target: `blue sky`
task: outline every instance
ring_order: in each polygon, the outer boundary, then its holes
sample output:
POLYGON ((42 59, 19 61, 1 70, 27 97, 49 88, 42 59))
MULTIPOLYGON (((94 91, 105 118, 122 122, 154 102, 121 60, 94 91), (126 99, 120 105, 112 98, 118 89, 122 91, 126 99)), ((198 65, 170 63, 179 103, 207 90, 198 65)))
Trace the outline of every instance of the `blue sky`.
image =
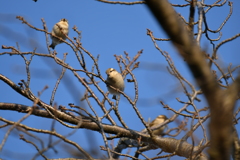
MULTIPOLYGON (((36 52, 44 53, 48 54, 45 37, 44 33, 33 30, 15 18, 17 16, 22 16, 31 24, 39 28, 43 28, 41 18, 45 20, 49 31, 52 29, 53 25, 62 18, 68 19, 70 28, 69 37, 74 37, 78 35, 71 29, 75 24, 82 33, 82 37, 81 41, 84 48, 90 52, 95 57, 100 54, 99 65, 102 74, 106 79, 105 70, 111 67, 119 70, 118 65, 113 55, 124 55, 124 50, 132 57, 143 48, 143 53, 139 59, 140 63, 140 67, 133 72, 138 80, 139 94, 138 108, 146 121, 150 118, 153 119, 160 114, 165 114, 169 117, 173 114, 166 110, 159 104, 159 99, 177 110, 184 106, 177 102, 176 98, 188 99, 183 94, 181 86, 175 77, 171 76, 166 69, 167 63, 163 56, 156 50, 150 38, 146 34, 146 28, 152 30, 155 36, 159 38, 167 38, 166 34, 161 29, 145 5, 115 5, 98 2, 94 0, 81 1, 77 0, 68 1, 64 0, 52 1, 40 0, 36 3, 30 0, 20 1, 9 0, 0 2, 0 39, 1 45, 14 46, 18 43, 22 52, 33 51, 36 46, 37 48, 36 52), (38 43, 32 45, 33 40, 38 43)), ((35 56, 30 66, 32 79, 30 85, 34 94, 41 91, 46 85, 50 87, 40 97, 44 102, 49 103, 52 91, 58 77, 61 67, 55 65, 53 60, 48 59, 35 56)), ((65 106, 69 103, 87 107, 86 104, 79 101, 85 90, 72 74, 71 72, 67 71, 63 80, 60 84, 54 101, 59 105, 65 106)), ((20 155, 25 156, 24 159, 29 159, 37 152, 33 147, 18 139, 20 132, 15 130, 11 135, 0 154, 0 158, 11 160, 19 159, 20 155), (17 157, 10 152, 15 150, 20 154, 17 157)), ((0 73, 10 78, 13 82, 17 83, 22 79, 26 80, 25 65, 23 59, 19 56, 2 55, 0 58, 0 73)), ((232 42, 227 44, 219 49, 219 60, 220 66, 226 69, 230 62, 234 66, 239 65, 240 56, 239 51, 240 38, 232 42)), ((80 129, 76 133, 69 138, 79 143, 85 150, 89 151, 93 147, 103 153, 98 147, 103 144, 100 134, 80 129)), ((190 82, 194 83, 191 75, 184 61, 178 54, 170 42, 158 42, 159 47, 170 54, 176 66, 182 75, 187 78, 190 82)), ((130 128, 139 131, 144 128, 130 105, 128 104, 126 99, 122 97, 120 103, 120 113, 127 124, 130 128)), ((240 2, 235 0, 232 16, 222 30, 223 34, 221 41, 231 37, 239 32, 240 25, 239 18, 240 12, 238 9, 240 6, 240 2)), ((17 103, 31 106, 33 103, 11 90, 12 89, 0 80, 0 102, 6 102, 17 103)), ((227 5, 222 8, 215 8, 207 13, 208 26, 212 29, 217 29, 227 15, 229 8, 227 5)), ((80 69, 78 62, 71 48, 65 44, 61 44, 55 47, 59 58, 63 58, 63 53, 68 53, 66 62, 73 67, 80 69)), ((41 129, 50 129, 51 120, 39 118, 32 116, 22 123, 41 129)), ((1 111, 0 116, 13 121, 19 120, 24 114, 6 111, 1 111)), ((126 83, 125 93, 131 97, 135 96, 133 83, 126 83)), ((69 156, 63 151, 56 154, 51 150, 46 154, 51 158, 61 158, 69 156)), ((211 53, 211 47, 208 41, 203 37, 201 44, 203 49, 211 53)), ((57 132, 64 134, 71 132, 71 129, 64 127, 57 123, 57 132)), ((184 16, 188 16, 189 8, 175 8, 184 16)), ((7 129, 0 129, 0 140, 2 140, 7 129)), ((90 70, 93 63, 91 59, 87 58, 87 66, 90 70)), ((102 81, 99 86, 105 91, 107 91, 106 86, 102 81)), ((98 106, 94 106, 100 117, 102 114, 98 106)), ((199 103, 197 107, 205 107, 206 103, 199 103)), ((158 150, 148 153, 148 155, 155 154, 160 151, 158 150)), ((212 38, 217 38, 218 34, 214 35, 210 34, 212 38)), ((39 134, 39 137, 43 137, 48 138, 48 136, 39 134)), ((171 1, 172 3, 176 4, 180 1, 171 1)), ((0 49, 0 54, 6 50, 0 49)), ((172 127, 176 126, 176 123, 172 123, 172 127)), ((113 142, 116 146, 117 139, 113 142)), ((96 92, 96 96, 100 96, 100 94, 96 92)), ((214 1, 208 1, 209 4, 214 1)))

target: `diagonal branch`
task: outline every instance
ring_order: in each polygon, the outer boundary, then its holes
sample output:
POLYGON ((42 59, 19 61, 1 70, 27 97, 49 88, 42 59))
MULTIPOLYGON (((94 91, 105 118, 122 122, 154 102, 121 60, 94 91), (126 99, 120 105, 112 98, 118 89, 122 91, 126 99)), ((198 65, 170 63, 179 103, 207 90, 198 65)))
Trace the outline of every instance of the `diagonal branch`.
MULTIPOLYGON (((209 67, 206 62, 205 58, 205 54, 200 48, 197 44, 195 40, 188 32, 182 23, 179 19, 175 11, 167 0, 145 0, 149 8, 159 23, 168 35, 179 52, 186 61, 188 66, 192 73, 197 83, 202 90, 205 96, 210 107, 211 114, 210 129, 210 133, 211 143, 209 152, 210 156, 210 159, 223 160, 228 160, 230 157, 231 139, 233 110, 236 100, 236 95, 239 90, 238 86, 237 92, 231 93, 235 99, 230 96, 229 94, 232 89, 225 91, 221 90, 216 81, 209 67)), ((239 86, 240 82, 236 82, 236 85, 239 86)))
MULTIPOLYGON (((189 157, 191 152, 192 148, 194 148, 194 152, 198 151, 200 147, 193 147, 193 146, 185 141, 179 140, 172 138, 164 138, 156 136, 154 136, 154 142, 152 139, 149 135, 138 132, 130 129, 126 129, 118 126, 114 126, 102 123, 101 127, 105 133, 108 133, 118 135, 118 137, 127 137, 132 139, 136 139, 141 136, 141 141, 145 143, 153 144, 157 146, 163 150, 163 151, 171 153, 175 152, 176 154, 177 155, 185 157, 189 157), (178 144, 179 145, 181 146, 177 148, 178 144)), ((31 107, 27 106, 18 104, 6 103, 0 103, 0 110, 13 110, 22 112, 26 114, 31 107)), ((94 131, 100 131, 100 129, 99 124, 96 123, 88 119, 84 118, 82 121, 81 126, 78 127, 88 129, 94 131)), ((38 116, 49 118, 53 118, 47 111, 43 110, 34 109, 31 114, 38 116)), ((73 117, 69 117, 67 118, 63 116, 56 115, 56 117, 65 122, 77 125, 79 122, 79 120, 73 117)), ((0 120, 10 124, 12 125, 14 124, 0 117, 0 120)), ((24 128, 28 130, 27 126, 25 126, 21 124, 16 124, 20 127, 24 128)))

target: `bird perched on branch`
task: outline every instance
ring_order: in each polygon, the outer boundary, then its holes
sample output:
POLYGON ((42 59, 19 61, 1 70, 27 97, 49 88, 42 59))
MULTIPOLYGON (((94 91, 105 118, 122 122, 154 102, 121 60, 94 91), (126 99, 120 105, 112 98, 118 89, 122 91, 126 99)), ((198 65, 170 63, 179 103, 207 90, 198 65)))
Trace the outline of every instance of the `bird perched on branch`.
MULTIPOLYGON (((149 143, 140 141, 136 139, 132 139, 127 137, 121 137, 117 145, 114 149, 115 152, 120 153, 121 153, 123 149, 125 149, 129 147, 139 147, 139 146, 143 147, 147 145, 149 145, 149 143)), ((150 123, 148 124, 150 128, 153 132, 153 134, 159 136, 163 136, 165 128, 167 128, 167 125, 165 125, 159 128, 156 128, 159 126, 165 121, 168 119, 165 115, 160 115, 150 123)), ((120 154, 113 153, 113 157, 114 159, 118 159, 120 155, 120 154)), ((148 134, 148 132, 146 128, 142 130, 141 133, 148 134)), ((135 156, 139 153, 137 152, 136 152, 135 156)))
MULTIPOLYGON (((165 125, 159 128, 155 128, 158 126, 168 119, 165 115, 160 115, 150 123, 149 124, 150 129, 152 130, 154 135, 159 135, 157 136, 162 135, 163 135, 163 133, 165 129, 167 126, 168 125, 165 125)), ((147 133, 147 129, 146 128, 141 131, 141 132, 145 133, 143 132, 147 133)))
POLYGON ((64 41, 62 41, 59 39, 53 36, 52 35, 54 35, 65 40, 66 38, 65 34, 66 35, 68 35, 69 29, 68 20, 64 18, 62 19, 57 23, 54 26, 51 33, 52 33, 51 38, 52 40, 52 44, 48 47, 51 47, 53 50, 55 47, 55 46, 63 42, 64 41))
POLYGON ((105 81, 107 85, 108 91, 111 93, 109 94, 113 94, 113 99, 116 99, 116 96, 118 96, 121 94, 117 90, 124 91, 125 85, 124 86, 124 81, 122 75, 114 69, 112 68, 110 68, 106 70, 106 72, 107 76, 108 76, 106 81, 105 81), (114 87, 116 89, 112 89, 110 86, 114 87))

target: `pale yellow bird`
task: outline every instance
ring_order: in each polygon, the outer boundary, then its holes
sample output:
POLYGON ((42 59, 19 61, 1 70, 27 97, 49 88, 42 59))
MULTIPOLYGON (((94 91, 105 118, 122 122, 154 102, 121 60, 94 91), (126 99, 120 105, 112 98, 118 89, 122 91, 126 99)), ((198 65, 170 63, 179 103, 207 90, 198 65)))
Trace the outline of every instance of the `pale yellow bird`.
POLYGON ((123 91, 124 91, 125 85, 124 86, 124 81, 122 75, 114 69, 112 68, 110 68, 106 70, 106 73, 108 77, 107 78, 105 82, 106 82, 108 91, 111 93, 109 94, 113 94, 113 97, 111 98, 115 99, 117 98, 115 97, 120 95, 121 94, 117 91, 118 90, 123 91), (116 90, 113 89, 108 86, 109 85, 110 85, 115 88, 118 89, 116 90))
MULTIPOLYGON (((69 31, 69 29, 68 20, 64 18, 62 19, 57 23, 54 26, 51 33, 56 36, 61 38, 65 40, 66 38, 65 34, 66 35, 68 35, 69 31), (59 27, 60 25, 61 29, 59 27), (61 31, 62 28, 62 33, 61 31)), ((49 47, 51 47, 53 50, 55 47, 55 46, 63 42, 64 41, 59 40, 59 39, 52 36, 51 35, 52 43, 49 47)))
MULTIPOLYGON (((168 119, 165 115, 159 115, 159 116, 150 123, 149 122, 149 126, 151 129, 155 128, 168 119)), ((166 127, 167 129, 167 125, 165 125, 161 127, 154 130, 153 129, 153 134, 156 135, 162 135, 165 129, 166 127)), ((143 132, 147 133, 147 129, 146 128, 141 131, 141 132, 145 133, 143 132)))

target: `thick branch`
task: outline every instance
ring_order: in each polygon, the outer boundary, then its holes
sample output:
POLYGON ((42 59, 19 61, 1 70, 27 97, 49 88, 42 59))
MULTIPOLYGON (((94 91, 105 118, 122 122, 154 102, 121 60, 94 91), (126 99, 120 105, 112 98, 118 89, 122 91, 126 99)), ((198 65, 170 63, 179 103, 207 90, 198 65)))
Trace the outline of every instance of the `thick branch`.
POLYGON ((182 23, 179 19, 176 13, 172 7, 167 0, 145 0, 148 6, 160 24, 166 32, 180 53, 186 61, 196 81, 201 88, 205 96, 210 107, 211 112, 210 133, 211 143, 211 147, 209 151, 211 159, 222 160, 228 160, 230 157, 231 134, 232 130, 231 129, 233 113, 234 104, 236 99, 232 98, 237 96, 235 91, 235 96, 231 94, 231 95, 231 99, 228 95, 230 92, 221 90, 218 85, 209 67, 206 62, 205 58, 205 54, 199 47, 194 39, 188 32, 182 23))
MULTIPOLYGON (((195 147, 188 143, 184 141, 178 140, 171 138, 169 138, 155 137, 153 142, 152 138, 149 135, 143 134, 139 132, 128 129, 123 128, 118 126, 114 126, 106 124, 101 124, 103 129, 105 133, 108 133, 118 135, 118 137, 126 137, 134 139, 141 137, 141 141, 147 143, 153 144, 161 148, 163 151, 171 153, 175 152, 176 154, 177 155, 182 156, 187 158, 191 156, 191 152, 193 146, 194 148, 194 152, 197 152, 199 148, 195 147)), ((13 110, 18 111, 26 114, 31 107, 29 106, 22 105, 18 104, 6 103, 0 103, 0 110, 13 110)), ((86 119, 83 119, 80 127, 78 128, 83 128, 88 129, 94 131, 100 131, 99 125, 89 119, 85 118, 86 119)), ((73 117, 57 116, 56 117, 65 122, 73 124, 78 125, 79 121, 80 120, 73 117)), ((36 109, 34 109, 32 113, 34 115, 49 118, 53 118, 49 115, 47 111, 36 109)), ((27 129, 24 125, 19 124, 19 126, 24 128, 27 129)), ((0 120, 4 120, 1 118, 0 116, 0 120)))

